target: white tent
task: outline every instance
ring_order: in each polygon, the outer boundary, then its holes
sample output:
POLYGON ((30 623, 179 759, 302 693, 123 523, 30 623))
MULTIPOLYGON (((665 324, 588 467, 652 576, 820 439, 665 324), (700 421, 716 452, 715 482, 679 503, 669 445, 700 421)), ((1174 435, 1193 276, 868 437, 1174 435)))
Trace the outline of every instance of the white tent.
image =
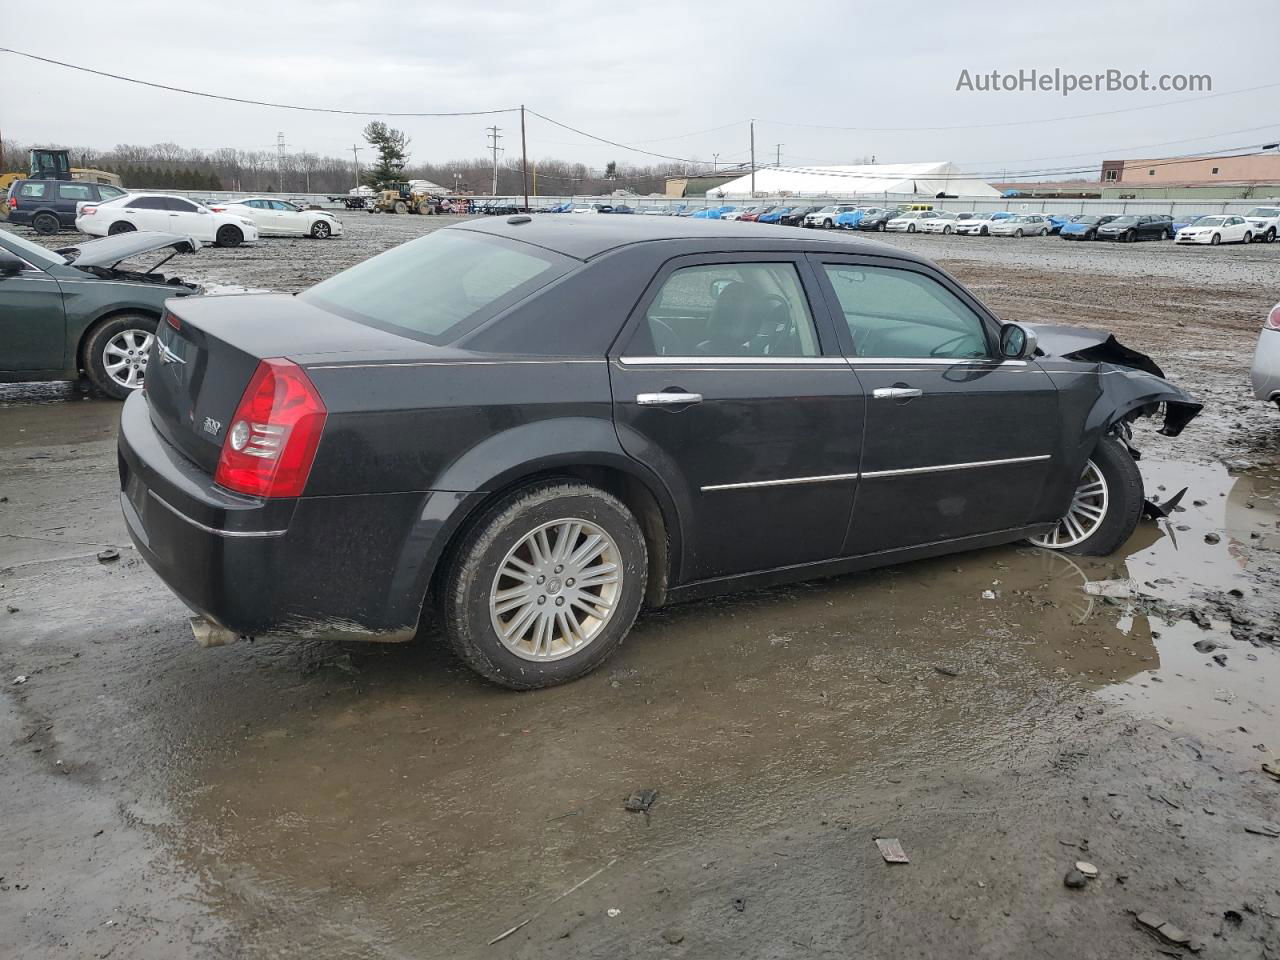
MULTIPOLYGON (((755 171, 755 194, 765 196, 790 195, 833 198, 887 194, 935 196, 943 192, 949 196, 994 198, 1001 195, 985 181, 966 176, 949 162, 906 164, 879 164, 840 166, 760 168, 755 171)), ((706 192, 709 199, 748 199, 752 197, 752 176, 748 174, 706 192)))

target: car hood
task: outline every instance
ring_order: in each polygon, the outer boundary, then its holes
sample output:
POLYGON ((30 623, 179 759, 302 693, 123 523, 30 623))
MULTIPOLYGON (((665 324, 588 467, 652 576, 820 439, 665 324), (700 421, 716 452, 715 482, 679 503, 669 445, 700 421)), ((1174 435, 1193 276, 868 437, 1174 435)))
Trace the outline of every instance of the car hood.
POLYGON ((176 253, 193 252, 201 247, 200 241, 192 237, 168 233, 144 231, 132 231, 59 248, 53 251, 68 258, 68 262, 76 266, 113 268, 125 259, 172 247, 176 253))

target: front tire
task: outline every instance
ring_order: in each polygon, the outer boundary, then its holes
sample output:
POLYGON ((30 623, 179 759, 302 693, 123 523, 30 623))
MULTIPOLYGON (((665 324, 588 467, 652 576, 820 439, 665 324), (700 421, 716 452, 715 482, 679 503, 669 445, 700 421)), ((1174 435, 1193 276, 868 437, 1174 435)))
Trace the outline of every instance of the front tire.
POLYGON ((332 232, 330 225, 325 220, 318 220, 312 224, 310 232, 311 237, 317 239, 327 239, 331 236, 332 232))
POLYGON ((446 570, 442 607, 448 640, 457 657, 482 676, 509 689, 530 690, 571 681, 595 669, 615 651, 629 631, 644 599, 648 552, 638 522, 623 503, 598 488, 568 479, 539 483, 516 491, 484 512, 464 536, 446 570))
POLYGON ((944 226, 943 233, 945 235, 949 235, 953 232, 951 226, 944 226))
POLYGON ((1128 231, 1124 236, 1124 242, 1132 243, 1137 241, 1137 235, 1135 231, 1128 231))
POLYGON ((1220 244, 1221 240, 1221 235, 1216 233, 1211 236, 1210 244, 1215 246, 1220 244))
POLYGON ((215 245, 221 247, 237 247, 243 242, 243 233, 239 228, 228 224, 219 228, 216 234, 215 245))
POLYGON ((1102 439, 1087 462, 1075 489, 1069 511, 1050 532, 1030 540, 1036 545, 1079 555, 1104 556, 1113 553, 1125 543, 1135 530, 1141 515, 1144 497, 1142 477, 1129 451, 1116 439, 1108 436, 1102 439))
POLYGON ((105 395, 121 400, 142 387, 157 325, 156 317, 138 313, 127 313, 114 316, 100 323, 92 329, 85 343, 81 360, 82 366, 92 385, 105 395))
POLYGON ((1022 238, 1024 235, 1022 228, 1017 228, 1014 233, 1014 238, 1022 238))
POLYGON ((1243 243, 1246 244, 1251 244, 1254 238, 1252 232, 1248 231, 1244 234, 1243 243))
POLYGON ((393 208, 394 213, 402 215, 408 213, 408 205, 403 201, 395 201, 393 208))

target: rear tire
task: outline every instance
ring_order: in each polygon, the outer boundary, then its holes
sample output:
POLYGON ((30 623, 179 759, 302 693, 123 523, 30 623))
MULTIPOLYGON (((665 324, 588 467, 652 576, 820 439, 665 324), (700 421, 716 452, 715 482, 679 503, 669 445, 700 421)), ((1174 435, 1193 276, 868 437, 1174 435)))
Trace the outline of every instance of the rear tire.
POLYGON ((93 327, 85 341, 81 361, 82 367, 93 386, 102 393, 115 399, 124 399, 143 385, 150 348, 157 326, 156 317, 138 313, 126 313, 112 316, 93 327))
POLYGON ((228 224, 219 228, 216 234, 215 245, 221 247, 238 247, 243 241, 243 233, 239 228, 228 224))
POLYGON ((118 221, 112 224, 108 231, 108 235, 116 235, 124 233, 136 231, 136 227, 131 223, 126 221, 118 221))
POLYGON ((40 213, 34 217, 31 224, 36 233, 47 236, 55 234, 60 230, 61 224, 57 216, 51 213, 40 213))
POLYGON ((598 667, 616 650, 630 630, 643 600, 647 573, 647 546, 635 517, 617 498, 597 488, 569 479, 538 483, 516 491, 487 509, 470 527, 447 563, 441 604, 448 642, 459 659, 482 676, 509 689, 530 690, 575 680, 598 667), (615 582, 576 586, 570 574, 576 571, 597 580, 616 574, 615 582), (597 536, 603 552, 575 563, 574 555, 589 548, 588 540, 597 536), (498 630, 516 630, 504 640, 498 630), (579 634, 570 634, 570 616, 579 634), (608 605, 595 607, 596 596, 608 605), (593 618, 589 608, 603 615, 593 618))
POLYGON ((1105 556, 1118 550, 1133 533, 1141 516, 1144 497, 1142 477, 1129 451, 1115 438, 1108 436, 1100 441, 1089 460, 1074 493, 1070 512, 1052 531, 1030 541, 1036 545, 1078 555, 1105 556))

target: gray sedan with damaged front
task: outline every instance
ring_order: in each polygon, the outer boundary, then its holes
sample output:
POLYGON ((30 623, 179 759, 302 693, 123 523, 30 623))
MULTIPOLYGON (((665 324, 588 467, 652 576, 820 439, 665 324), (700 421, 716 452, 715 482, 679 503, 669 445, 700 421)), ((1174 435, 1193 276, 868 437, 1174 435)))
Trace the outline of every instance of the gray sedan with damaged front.
POLYGON ((1144 356, 1090 330, 1004 323, 952 277, 927 260, 875 243, 787 228, 669 218, 515 216, 458 224, 377 256, 300 294, 188 299, 170 304, 144 393, 126 402, 120 432, 121 504, 140 553, 197 614, 197 634, 210 644, 263 634, 405 640, 436 621, 461 660, 495 682, 523 690, 573 679, 598 666, 624 639, 642 607, 1026 539, 1053 549, 1105 555, 1128 539, 1144 510, 1143 486, 1129 438, 1133 419, 1163 411, 1163 434, 1175 436, 1201 408, 1144 356))

